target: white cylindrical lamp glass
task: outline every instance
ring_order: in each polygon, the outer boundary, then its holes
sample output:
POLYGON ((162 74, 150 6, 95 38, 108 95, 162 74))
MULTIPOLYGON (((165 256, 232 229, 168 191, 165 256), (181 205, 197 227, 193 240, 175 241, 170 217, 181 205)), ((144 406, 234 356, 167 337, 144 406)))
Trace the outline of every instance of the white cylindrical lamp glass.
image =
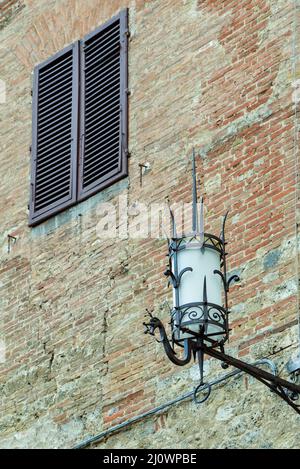
MULTIPOLYGON (((197 306, 196 303, 204 303, 204 280, 206 277, 206 286, 207 302, 222 307, 222 280, 219 274, 214 273, 215 270, 220 271, 220 252, 212 247, 202 247, 199 241, 195 239, 191 240, 187 239, 183 239, 177 252, 177 276, 186 268, 191 268, 193 271, 187 271, 182 275, 178 289, 178 305, 176 305, 176 290, 174 287, 173 296, 174 308, 179 305, 181 312, 187 311, 182 316, 181 325, 186 327, 198 333, 203 325, 203 306, 197 306)), ((208 307, 209 315, 206 327, 206 335, 213 334, 212 338, 218 342, 222 339, 224 332, 224 316, 218 314, 218 309, 212 309, 210 305, 208 307), (211 318, 215 323, 210 323, 211 318)), ((179 340, 186 338, 194 338, 191 334, 176 330, 175 338, 179 340)), ((175 259, 173 255, 172 262, 172 268, 174 274, 176 270, 175 259)))

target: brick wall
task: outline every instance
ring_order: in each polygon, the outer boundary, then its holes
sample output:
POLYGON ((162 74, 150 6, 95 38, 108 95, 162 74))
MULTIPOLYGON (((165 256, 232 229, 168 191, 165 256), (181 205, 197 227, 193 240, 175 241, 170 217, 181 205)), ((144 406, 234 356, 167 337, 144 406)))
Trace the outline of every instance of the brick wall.
POLYGON ((19 12, 24 8, 24 4, 22 1, 18 0, 5 0, 0 2, 0 30, 6 26, 17 14, 19 12))
MULTIPOLYGON (((96 228, 102 201, 118 204, 119 196, 127 197, 128 209, 136 202, 151 203, 190 201, 191 150, 193 145, 201 156, 198 160, 198 173, 206 203, 206 230, 219 234, 221 215, 229 208, 228 235, 229 269, 240 274, 242 281, 232 289, 230 300, 232 304, 230 352, 247 360, 269 357, 276 362, 281 373, 285 374, 284 364, 297 350, 297 324, 298 278, 296 255, 297 240, 295 127, 297 123, 297 110, 292 101, 293 85, 299 74, 298 58, 293 56, 293 44, 297 43, 298 33, 294 23, 297 12, 292 1, 280 0, 202 0, 105 1, 93 0, 26 0, 0 31, 1 79, 6 83, 6 102, 0 105, 1 126, 0 233, 0 338, 6 345, 6 358, 0 365, 1 394, 0 423, 2 447, 71 447, 86 438, 190 390, 197 383, 198 373, 194 364, 179 370, 168 361, 160 346, 142 333, 145 307, 153 308, 168 322, 168 313, 163 301, 172 299, 163 274, 166 262, 166 241, 161 239, 99 239, 96 228), (35 65, 104 22, 125 6, 129 7, 130 28, 129 71, 130 98, 129 177, 77 206, 32 229, 28 227, 29 172, 31 133, 31 72, 35 65), (140 162, 151 164, 140 185, 140 162), (17 238, 8 251, 8 234, 17 238)), ((215 390, 211 399, 199 408, 188 402, 169 409, 162 418, 153 417, 97 444, 101 447, 300 447, 297 437, 299 418, 287 406, 261 386, 245 379, 237 379, 215 390), (286 417, 289 421, 289 431, 285 427, 286 417)), ((223 373, 218 364, 208 359, 206 369, 210 380, 223 373)), ((22 2, 1 2, 0 12, 9 11, 22 2)))

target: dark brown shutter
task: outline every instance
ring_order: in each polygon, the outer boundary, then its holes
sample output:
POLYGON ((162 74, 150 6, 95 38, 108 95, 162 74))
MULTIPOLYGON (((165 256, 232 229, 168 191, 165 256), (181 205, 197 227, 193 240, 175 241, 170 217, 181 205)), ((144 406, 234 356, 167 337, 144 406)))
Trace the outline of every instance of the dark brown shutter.
POLYGON ((53 214, 72 204, 76 201, 77 178, 77 153, 78 131, 78 98, 79 92, 78 88, 79 70, 79 43, 77 42, 61 51, 57 54, 35 68, 34 74, 33 97, 33 123, 31 186, 30 209, 30 225, 34 225, 53 214))
POLYGON ((81 81, 81 116, 80 149, 78 196, 80 200, 100 190, 127 175, 127 69, 128 27, 127 10, 122 10, 119 15, 113 18, 95 31, 85 37, 82 42, 81 59, 82 68, 81 81))

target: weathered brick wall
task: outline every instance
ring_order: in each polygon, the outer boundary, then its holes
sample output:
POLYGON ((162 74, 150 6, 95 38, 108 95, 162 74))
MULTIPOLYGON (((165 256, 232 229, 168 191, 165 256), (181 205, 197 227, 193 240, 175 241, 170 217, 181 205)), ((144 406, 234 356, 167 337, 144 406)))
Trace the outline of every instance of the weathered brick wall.
POLYGON ((17 14, 23 7, 24 9, 24 3, 20 0, 4 0, 0 2, 0 30, 6 26, 17 14))
MULTIPOLYGON (((293 1, 279 0, 181 0, 106 0, 26 0, 23 7, 0 30, 0 78, 6 83, 6 103, 0 105, 1 126, 0 233, 0 337, 6 345, 6 360, 0 364, 1 393, 0 424, 0 447, 70 447, 86 438, 190 390, 198 382, 195 364, 180 370, 168 362, 160 346, 142 333, 145 307, 155 308, 167 322, 168 314, 162 303, 172 298, 164 277, 166 242, 158 239, 98 239, 96 228, 102 201, 117 204, 120 195, 127 196, 129 209, 137 201, 147 204, 165 202, 167 195, 174 202, 191 200, 190 188, 191 150, 194 145, 199 154, 198 172, 206 202, 206 230, 219 233, 221 216, 229 207, 228 238, 229 268, 240 273, 242 280, 231 292, 233 330, 229 351, 248 360, 271 357, 284 375, 284 364, 297 350, 297 325, 298 277, 296 257, 296 139, 297 109, 292 103, 293 84, 299 75, 298 61, 292 49, 298 38, 294 23, 297 12, 293 1), (31 134, 31 72, 35 65, 104 22, 125 6, 129 7, 130 29, 129 71, 130 97, 129 178, 33 229, 28 228, 29 169, 31 134), (139 163, 150 162, 141 187, 139 163), (8 251, 8 234, 18 238, 8 251)), ((99 443, 99 447, 299 447, 299 417, 285 404, 257 383, 239 378, 215 389, 211 398, 200 408, 187 401, 167 410, 163 416, 150 418, 99 443)), ((224 372, 210 359, 206 365, 209 380, 224 372)))

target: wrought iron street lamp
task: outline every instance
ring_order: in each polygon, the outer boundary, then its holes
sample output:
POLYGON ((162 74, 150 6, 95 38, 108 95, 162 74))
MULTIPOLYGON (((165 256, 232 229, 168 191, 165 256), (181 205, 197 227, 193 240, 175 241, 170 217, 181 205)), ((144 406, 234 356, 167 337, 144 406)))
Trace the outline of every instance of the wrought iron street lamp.
POLYGON ((173 288, 173 308, 171 312, 171 339, 168 339, 164 326, 160 320, 149 313, 150 321, 144 324, 146 328, 145 332, 155 336, 155 330, 159 330, 161 342, 169 359, 177 365, 182 366, 190 362, 192 356, 198 360, 200 372, 200 384, 194 389, 194 400, 198 403, 204 402, 209 396, 211 391, 211 386, 204 382, 203 364, 205 354, 220 360, 224 368, 231 365, 249 374, 267 386, 284 400, 300 414, 300 405, 295 404, 300 394, 300 386, 280 378, 259 368, 225 354, 224 345, 228 339, 230 331, 228 317, 229 313, 227 295, 232 282, 240 280, 236 274, 228 278, 226 267, 226 254, 225 227, 227 213, 223 219, 220 237, 204 232, 204 220, 203 199, 201 199, 199 217, 197 211, 197 194, 195 156, 193 151, 193 195, 192 232, 178 237, 173 213, 170 209, 172 224, 172 236, 168 243, 169 266, 165 273, 169 278, 173 288), (175 344, 183 348, 185 352, 180 359, 174 349, 175 344), (197 398, 201 394, 203 398, 197 398))

